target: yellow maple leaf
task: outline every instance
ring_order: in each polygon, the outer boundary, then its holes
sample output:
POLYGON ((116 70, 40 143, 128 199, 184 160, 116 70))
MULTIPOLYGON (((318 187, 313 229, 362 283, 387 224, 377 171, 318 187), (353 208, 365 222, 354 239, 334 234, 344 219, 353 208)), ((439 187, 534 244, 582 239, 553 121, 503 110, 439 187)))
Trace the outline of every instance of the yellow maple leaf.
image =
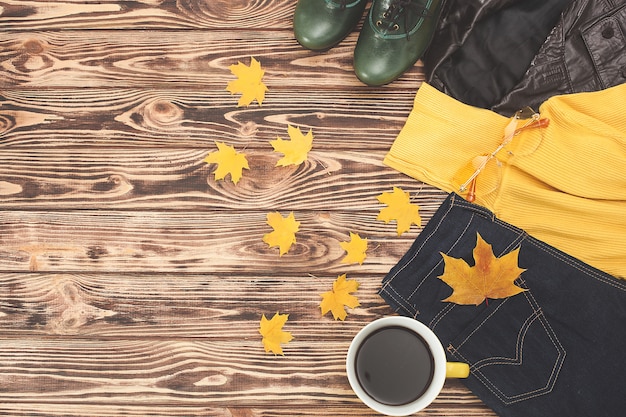
POLYGON ((241 93, 242 95, 238 102, 238 107, 247 106, 251 104, 256 99, 260 106, 265 98, 265 92, 269 90, 262 81, 265 72, 258 61, 251 57, 251 62, 249 67, 239 61, 238 64, 229 66, 231 73, 237 76, 236 80, 228 82, 226 90, 232 94, 241 93))
POLYGON ((271 247, 278 246, 280 256, 288 252, 292 244, 296 242, 295 233, 299 230, 300 222, 296 221, 293 211, 285 219, 279 212, 267 213, 267 223, 275 230, 263 236, 263 241, 271 247))
POLYGON ((276 164, 276 166, 298 165, 307 160, 308 153, 312 148, 313 135, 311 130, 305 135, 303 135, 299 127, 294 127, 288 124, 288 134, 291 140, 284 140, 279 137, 275 140, 269 142, 273 147, 275 152, 283 153, 284 157, 279 160, 276 164))
POLYGON ((400 235, 409 230, 412 224, 415 224, 421 228, 421 218, 419 214, 419 206, 410 202, 410 196, 408 192, 404 192, 400 187, 394 187, 392 193, 385 192, 377 196, 378 201, 388 206, 380 211, 376 220, 381 220, 388 224, 392 220, 397 220, 397 234, 400 235))
POLYGON ((350 294, 358 289, 359 283, 355 280, 346 280, 346 274, 341 275, 334 281, 332 290, 321 294, 322 298, 320 305, 322 315, 324 315, 330 311, 335 319, 343 320, 346 318, 347 314, 345 307, 354 308, 360 305, 356 296, 350 294))
POLYGON ((457 259, 441 253, 444 260, 444 274, 438 277, 453 288, 452 295, 441 301, 446 301, 466 305, 478 305, 489 299, 504 298, 515 295, 526 290, 515 285, 514 281, 526 270, 518 267, 519 247, 498 258, 494 256, 491 245, 484 241, 480 234, 477 234, 477 242, 473 252, 475 265, 471 267, 462 259, 457 259))
POLYGON ((242 176, 243 169, 250 169, 245 154, 237 152, 232 146, 217 141, 216 144, 218 151, 210 153, 204 160, 208 164, 216 163, 218 165, 215 171, 215 179, 218 180, 224 179, 227 174, 231 174, 231 180, 236 184, 242 176))
POLYGON ((368 245, 367 238, 361 238, 358 234, 350 232, 350 242, 340 242, 340 246, 347 252, 347 255, 342 259, 341 263, 357 263, 362 264, 366 257, 366 252, 368 245))
POLYGON ((267 319, 263 313, 260 323, 259 333, 263 336, 262 341, 266 353, 271 352, 275 354, 284 355, 281 345, 290 342, 293 338, 290 332, 283 331, 282 329, 288 319, 288 314, 279 314, 277 311, 270 321, 267 319))

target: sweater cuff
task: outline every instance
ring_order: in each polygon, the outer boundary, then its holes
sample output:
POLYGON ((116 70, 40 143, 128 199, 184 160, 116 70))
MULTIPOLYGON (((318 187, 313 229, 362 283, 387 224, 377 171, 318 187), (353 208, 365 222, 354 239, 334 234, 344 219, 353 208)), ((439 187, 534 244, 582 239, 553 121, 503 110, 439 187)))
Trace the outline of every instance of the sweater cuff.
POLYGON ((458 192, 458 186, 451 181, 460 167, 464 166, 476 156, 490 153, 501 143, 503 132, 510 119, 488 110, 467 105, 448 96, 426 83, 422 83, 414 99, 414 106, 404 126, 384 159, 384 164, 416 179, 430 184, 448 192, 458 192))

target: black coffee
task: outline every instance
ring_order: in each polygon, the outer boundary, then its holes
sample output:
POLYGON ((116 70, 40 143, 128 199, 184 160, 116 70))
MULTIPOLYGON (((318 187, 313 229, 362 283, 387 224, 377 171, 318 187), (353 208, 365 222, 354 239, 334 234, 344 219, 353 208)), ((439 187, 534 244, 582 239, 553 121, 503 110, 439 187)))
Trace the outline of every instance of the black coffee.
POLYGON ((394 326, 381 329, 369 335, 362 343, 357 352, 355 361, 356 373, 359 383, 366 393, 380 403, 391 405, 401 405, 409 403, 419 398, 426 390, 432 381, 434 369, 434 360, 432 354, 425 341, 417 334, 409 329, 394 326))

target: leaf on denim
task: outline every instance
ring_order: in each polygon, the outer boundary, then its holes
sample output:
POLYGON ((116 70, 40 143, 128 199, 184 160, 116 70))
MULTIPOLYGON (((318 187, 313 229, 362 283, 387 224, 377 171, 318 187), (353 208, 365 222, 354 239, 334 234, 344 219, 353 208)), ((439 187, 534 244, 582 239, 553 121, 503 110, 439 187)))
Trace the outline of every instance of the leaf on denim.
POLYGON ((394 187, 392 193, 385 192, 377 196, 378 201, 388 206, 380 211, 376 219, 388 223, 395 219, 397 223, 397 234, 400 235, 409 230, 412 224, 415 224, 421 228, 421 218, 419 214, 419 206, 410 202, 410 197, 409 193, 404 191, 398 187, 394 187))
POLYGON ((207 164, 218 164, 214 174, 217 181, 225 178, 227 174, 230 174, 232 182, 236 184, 242 176, 243 169, 250 169, 245 154, 238 152, 231 146, 217 141, 216 144, 218 151, 210 153, 204 160, 207 164))
POLYGON ((249 66, 239 62, 235 65, 230 65, 229 68, 232 74, 236 75, 238 79, 228 82, 226 90, 233 94, 241 93, 242 95, 238 102, 238 107, 248 106, 256 99, 260 106, 265 98, 265 92, 269 90, 262 81, 265 71, 261 69, 261 64, 251 56, 251 62, 249 66))
POLYGON ((262 341, 266 354, 267 353, 271 352, 277 355, 284 355, 281 345, 290 342, 293 338, 290 332, 286 332, 282 330, 288 319, 288 314, 280 314, 277 312, 269 321, 263 313, 260 323, 259 333, 263 336, 262 341))
POLYGON ((271 247, 279 247, 279 255, 281 256, 287 252, 296 241, 295 233, 299 230, 300 222, 296 221, 293 211, 285 219, 279 212, 267 213, 267 223, 275 230, 263 236, 263 241, 271 247))
POLYGON ((454 289, 452 295, 442 301, 465 305, 480 305, 484 300, 488 305, 488 298, 495 299, 504 298, 518 294, 526 290, 515 285, 514 281, 526 270, 518 267, 519 248, 509 252, 500 257, 496 257, 493 253, 492 246, 488 243, 477 232, 477 243, 473 250, 474 266, 470 266, 465 260, 451 257, 441 252, 444 262, 444 274, 438 277, 454 289))
POLYGON ((350 232, 350 242, 340 242, 341 248, 345 250, 348 254, 342 259, 341 263, 356 263, 363 264, 366 257, 366 252, 368 245, 367 238, 361 238, 358 234, 350 232))
POLYGON ((313 135, 311 130, 305 135, 301 132, 300 128, 288 125, 288 134, 291 140, 284 140, 279 137, 275 140, 269 142, 273 147, 275 152, 282 153, 285 156, 276 162, 276 166, 298 165, 307 160, 308 153, 312 148, 313 135))
POLYGON ((334 281, 332 290, 321 294, 322 300, 320 304, 321 310, 321 314, 324 315, 330 311, 332 314, 335 320, 345 320, 347 313, 344 307, 354 308, 360 305, 357 297, 349 293, 357 291, 359 285, 356 280, 346 280, 346 274, 341 275, 334 281))

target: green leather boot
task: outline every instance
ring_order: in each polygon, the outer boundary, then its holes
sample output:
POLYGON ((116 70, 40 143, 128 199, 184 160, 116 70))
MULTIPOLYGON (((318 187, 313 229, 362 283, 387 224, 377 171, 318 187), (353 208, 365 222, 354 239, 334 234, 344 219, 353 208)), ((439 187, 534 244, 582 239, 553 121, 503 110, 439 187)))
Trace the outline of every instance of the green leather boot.
POLYGON ((368 0, 298 0, 294 15, 293 26, 296 39, 303 47, 313 50, 326 50, 343 40, 355 27, 363 15, 368 0))
POLYGON ((354 54, 354 67, 357 77, 366 84, 373 86, 383 85, 395 80, 416 63, 421 57, 429 45, 437 25, 444 0, 374 0, 368 14, 357 42, 354 54))

